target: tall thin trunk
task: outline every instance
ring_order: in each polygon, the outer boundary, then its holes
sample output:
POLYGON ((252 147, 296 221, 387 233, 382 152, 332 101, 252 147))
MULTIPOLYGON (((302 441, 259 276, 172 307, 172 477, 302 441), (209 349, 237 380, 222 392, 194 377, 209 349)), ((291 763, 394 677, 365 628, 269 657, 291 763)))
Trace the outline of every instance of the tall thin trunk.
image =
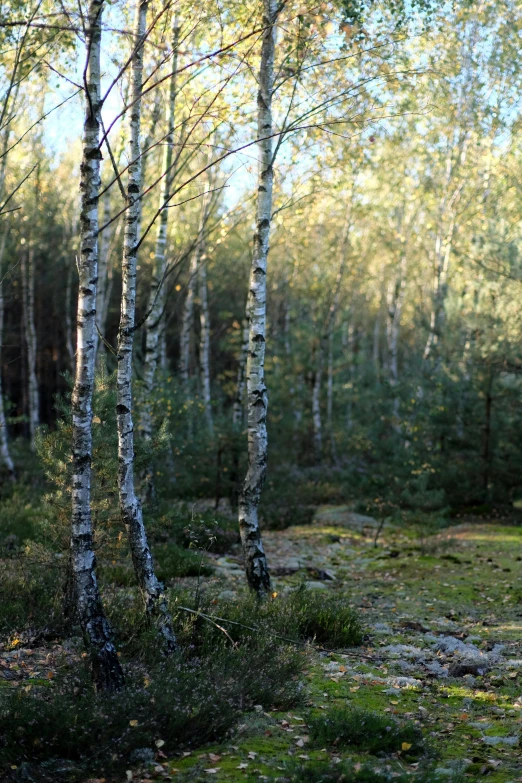
POLYGON ((258 508, 267 468, 267 414, 268 398, 264 374, 266 335, 266 281, 272 206, 273 173, 272 130, 272 99, 273 95, 276 21, 278 12, 277 0, 263 0, 263 35, 258 84, 258 118, 257 131, 259 139, 257 210, 247 309, 249 317, 249 344, 246 370, 248 425, 248 464, 246 476, 239 495, 239 525, 248 584, 260 597, 270 591, 270 579, 267 562, 262 543, 258 515, 258 508))
POLYGON ((75 367, 75 356, 73 342, 73 333, 71 311, 71 305, 73 285, 73 278, 74 270, 73 263, 69 263, 67 270, 64 313, 65 323, 65 340, 69 369, 71 373, 74 373, 75 367))
POLYGON ((37 429, 39 425, 39 391, 36 371, 37 349, 37 339, 34 308, 35 301, 34 296, 34 249, 31 245, 28 251, 22 255, 21 267, 22 273, 22 300, 27 363, 27 388, 29 428, 31 450, 35 451, 35 441, 37 429))
POLYGON ((126 201, 124 243, 122 265, 122 293, 117 355, 117 404, 116 408, 118 439, 118 455, 119 463, 118 478, 120 510, 128 534, 134 568, 139 586, 145 601, 147 616, 156 626, 163 637, 167 652, 175 649, 176 645, 163 586, 157 579, 143 519, 141 504, 135 492, 134 475, 134 430, 132 410, 132 362, 135 325, 137 238, 141 179, 140 170, 140 134, 143 51, 148 5, 148 0, 140 0, 136 8, 131 80, 130 149, 126 201))
MULTIPOLYGON (((4 229, 0 243, 0 459, 6 467, 10 480, 16 481, 16 472, 9 448, 9 438, 4 405, 2 381, 2 355, 4 310, 3 287, 3 259, 9 230, 4 229)), ((6 170, 7 164, 7 155, 11 128, 9 122, 4 127, 2 142, 2 156, 0 160, 0 204, 4 199, 6 170)), ((7 113, 7 105, 10 95, 4 101, 3 114, 7 113)), ((13 105, 17 100, 19 86, 17 86, 13 98, 13 105)))
MULTIPOLYGON (((104 354, 104 345, 99 335, 104 336, 106 306, 106 302, 108 291, 108 267, 109 255, 111 244, 111 224, 105 228, 101 235, 99 242, 99 258, 97 292, 96 323, 95 340, 95 356, 97 357, 99 353, 104 354)), ((103 195, 103 217, 102 221, 103 225, 107 224, 110 220, 111 214, 111 204, 110 191, 108 188, 103 195)))
POLYGON ((7 239, 7 231, 5 231, 0 242, 0 459, 7 469, 8 475, 11 481, 16 481, 16 473, 13 461, 10 454, 7 424, 4 406, 2 383, 2 351, 4 312, 3 283, 3 267, 2 263, 7 239))
POLYGON ((183 308, 180 341, 180 373, 182 385, 185 397, 188 399, 190 395, 190 374, 191 352, 191 340, 194 329, 194 303, 198 264, 198 245, 191 254, 189 270, 189 278, 185 300, 183 308))
POLYGON ((340 291, 347 259, 347 254, 353 197, 353 191, 352 196, 347 206, 347 210, 340 243, 340 261, 332 296, 326 317, 321 327, 321 332, 317 347, 316 366, 312 394, 312 410, 313 432, 315 459, 320 462, 323 452, 323 442, 321 408, 321 392, 325 358, 328 352, 329 339, 333 329, 338 308, 340 291))
MULTIPOLYGON (((166 249, 169 209, 167 208, 173 181, 172 171, 173 157, 177 82, 176 81, 180 28, 179 18, 176 14, 173 19, 172 42, 172 63, 169 87, 169 99, 166 109, 167 132, 163 153, 162 173, 163 177, 160 191, 159 204, 160 213, 155 244, 153 273, 150 287, 148 308, 150 312, 146 328, 144 370, 143 368, 144 400, 140 423, 140 429, 144 438, 149 441, 152 437, 152 413, 151 400, 154 389, 156 372, 160 356, 162 329, 164 320, 164 308, 165 300, 163 283, 167 265, 166 249)), ((152 470, 148 469, 146 478, 147 494, 153 495, 152 470)))
POLYGON ((80 255, 78 263, 79 287, 77 318, 77 356, 74 386, 72 396, 72 499, 71 560, 73 587, 80 624, 91 655, 95 684, 98 689, 114 689, 123 685, 123 674, 112 640, 112 632, 103 612, 96 579, 91 512, 92 410, 95 359, 94 348, 97 267, 98 197, 100 182, 100 158, 99 147, 100 125, 100 53, 103 0, 90 0, 86 36, 87 60, 84 133, 82 145, 80 226, 81 230, 80 255))
POLYGON ((401 255, 398 273, 394 281, 390 284, 387 294, 387 313, 386 332, 388 352, 388 366, 389 380, 393 395, 393 402, 394 428, 400 431, 399 416, 399 399, 397 387, 399 382, 399 366, 398 359, 400 326, 406 285, 406 253, 404 248, 401 255))
POLYGON ((482 452, 483 468, 482 482, 483 486, 483 497, 486 502, 489 496, 489 485, 491 461, 491 421, 493 402, 493 398, 492 394, 494 382, 494 376, 493 369, 490 368, 485 397, 485 415, 483 439, 483 448, 482 452))
POLYGON ((232 417, 233 426, 236 429, 240 428, 243 422, 244 410, 245 382, 246 369, 249 341, 249 319, 247 314, 242 323, 241 345, 239 358, 236 385, 236 392, 233 404, 232 417))
POLYGON ((202 395, 206 422, 209 433, 213 436, 213 420, 211 399, 210 376, 210 323, 208 301, 207 272, 204 250, 204 243, 202 239, 202 251, 198 271, 198 287, 200 311, 200 338, 199 355, 202 395))

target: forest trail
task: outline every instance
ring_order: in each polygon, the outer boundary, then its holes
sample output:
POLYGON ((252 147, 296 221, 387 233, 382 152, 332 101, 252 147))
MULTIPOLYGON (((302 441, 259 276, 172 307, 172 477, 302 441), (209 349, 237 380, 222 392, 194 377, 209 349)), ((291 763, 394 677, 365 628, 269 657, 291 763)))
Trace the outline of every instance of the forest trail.
MULTIPOLYGON (((522 763, 519 750, 522 731, 522 556, 522 528, 484 521, 467 521, 425 536, 417 527, 403 528, 384 525, 375 547, 376 520, 350 512, 349 507, 321 507, 312 525, 265 533, 264 538, 276 592, 307 580, 310 589, 342 591, 361 614, 367 633, 364 648, 315 654, 306 676, 307 702, 294 713, 259 713, 241 727, 232 741, 164 764, 164 773, 192 780, 272 780, 282 775, 282 766, 292 754, 296 759, 325 758, 326 752, 307 750, 306 719, 313 712, 339 703, 418 720, 441 775, 450 780, 461 770, 469 780, 487 775, 489 781, 504 782, 522 780, 522 763)), ((244 578, 237 559, 229 555, 216 561, 224 598, 243 588, 244 578)), ((414 771, 416 766, 398 758, 392 761, 348 751, 330 753, 332 764, 340 757, 353 759, 355 764, 369 762, 372 767, 414 771)))

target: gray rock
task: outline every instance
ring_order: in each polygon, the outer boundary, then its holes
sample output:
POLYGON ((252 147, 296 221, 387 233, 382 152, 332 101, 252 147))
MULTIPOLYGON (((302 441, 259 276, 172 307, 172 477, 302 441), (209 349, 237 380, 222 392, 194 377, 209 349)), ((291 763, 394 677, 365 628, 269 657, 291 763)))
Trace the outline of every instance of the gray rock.
POLYGON ((433 675, 436 677, 448 677, 449 673, 448 668, 444 666, 437 661, 432 661, 434 662, 424 664, 426 669, 433 675))
POLYGON ((306 586, 310 589, 327 589, 326 585, 322 582, 320 581, 308 581, 307 583, 306 581, 306 586))
POLYGON ((381 652, 387 653, 388 655, 393 656, 417 659, 423 658, 425 656, 425 652, 419 648, 411 645, 399 644, 391 645, 381 648, 381 652))
POLYGON ((129 757, 129 762, 140 763, 145 763, 149 762, 154 761, 155 757, 155 752, 150 748, 139 748, 134 750, 133 750, 129 757))
POLYGON ((486 744, 490 746, 496 746, 500 745, 515 746, 519 744, 519 738, 518 734, 513 736, 486 736, 482 737, 482 741, 486 744))
POLYGON ((411 687, 417 687, 422 685, 422 682, 418 679, 411 677, 397 676, 399 677, 391 677, 386 680, 388 684, 396 686, 400 688, 411 687))

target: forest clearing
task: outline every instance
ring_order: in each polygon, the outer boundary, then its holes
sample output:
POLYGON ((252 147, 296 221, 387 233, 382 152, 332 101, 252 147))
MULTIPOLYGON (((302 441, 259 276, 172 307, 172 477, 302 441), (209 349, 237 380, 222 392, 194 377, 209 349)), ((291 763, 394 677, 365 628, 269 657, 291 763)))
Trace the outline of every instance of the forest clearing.
POLYGON ((467 780, 522 781, 522 331, 521 4, 512 0, 255 0, 33 0, 0 2, 0 780, 10 783, 134 783, 154 780, 304 783, 459 783, 467 780))

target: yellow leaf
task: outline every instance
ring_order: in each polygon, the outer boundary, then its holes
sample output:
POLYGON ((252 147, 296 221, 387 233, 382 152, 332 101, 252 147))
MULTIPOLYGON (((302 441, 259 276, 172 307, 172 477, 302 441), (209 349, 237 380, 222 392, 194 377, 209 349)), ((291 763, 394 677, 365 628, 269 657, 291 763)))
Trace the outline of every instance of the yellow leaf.
POLYGON ((136 720, 130 720, 129 723, 130 726, 133 727, 137 726, 138 725, 138 721, 136 720))
POLYGON ((94 416, 92 420, 92 423, 95 424, 100 424, 101 422, 101 421, 100 417, 96 416, 94 416))
POLYGON ((405 751, 409 750, 412 746, 412 744, 405 742, 403 742, 401 748, 402 746, 402 750, 405 751))

